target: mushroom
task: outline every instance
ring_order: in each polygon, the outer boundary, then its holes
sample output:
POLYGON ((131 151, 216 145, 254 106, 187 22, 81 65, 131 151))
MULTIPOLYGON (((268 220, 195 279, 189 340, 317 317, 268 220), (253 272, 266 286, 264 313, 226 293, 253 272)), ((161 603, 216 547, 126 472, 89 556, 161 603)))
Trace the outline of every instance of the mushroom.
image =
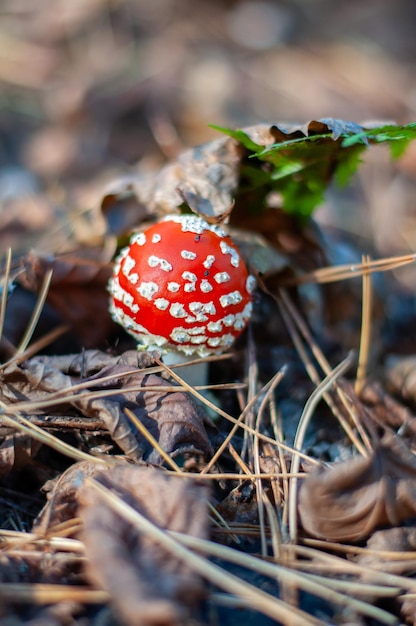
POLYGON ((165 363, 180 362, 180 354, 186 357, 197 355, 202 357, 223 352, 230 347, 246 326, 252 311, 252 295, 256 280, 250 275, 238 249, 230 237, 221 226, 213 225, 196 215, 169 215, 143 232, 133 234, 128 246, 122 250, 116 261, 109 287, 111 295, 110 311, 114 320, 138 340, 140 349, 157 349, 162 352, 165 363))

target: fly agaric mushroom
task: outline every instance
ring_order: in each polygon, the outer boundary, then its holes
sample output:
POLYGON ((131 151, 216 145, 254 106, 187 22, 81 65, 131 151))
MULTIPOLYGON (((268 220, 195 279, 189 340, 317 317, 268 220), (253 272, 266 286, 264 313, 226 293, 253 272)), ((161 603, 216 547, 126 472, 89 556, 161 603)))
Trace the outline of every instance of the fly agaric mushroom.
POLYGON ((128 246, 122 250, 115 263, 113 274, 109 286, 111 297, 110 309, 113 319, 135 338, 143 349, 159 349, 165 354, 171 352, 203 356, 220 353, 229 348, 246 327, 252 311, 252 294, 256 280, 250 275, 236 246, 221 226, 208 224, 203 218, 193 215, 171 215, 144 231, 133 235, 128 246))

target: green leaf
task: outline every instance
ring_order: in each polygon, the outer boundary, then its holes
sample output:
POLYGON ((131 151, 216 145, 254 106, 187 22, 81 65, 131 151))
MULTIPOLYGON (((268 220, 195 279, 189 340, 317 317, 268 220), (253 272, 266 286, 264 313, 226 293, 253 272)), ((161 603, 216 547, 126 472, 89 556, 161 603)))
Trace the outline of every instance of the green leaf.
POLYGON ((257 128, 264 138, 270 137, 270 145, 259 145, 243 130, 234 130, 216 126, 211 126, 240 142, 249 152, 251 166, 243 165, 242 170, 246 187, 259 190, 264 187, 264 197, 268 191, 278 191, 282 198, 282 207, 288 212, 303 218, 309 217, 317 206, 324 200, 326 190, 333 180, 340 186, 346 186, 357 170, 362 160, 362 154, 374 144, 388 143, 392 158, 397 158, 402 155, 409 143, 416 138, 416 122, 403 126, 391 124, 380 125, 369 128, 348 121, 332 119, 324 119, 297 126, 277 125, 270 128, 268 136, 264 126, 257 128))
POLYGON ((243 130, 234 130, 210 124, 209 126, 214 129, 227 135, 235 139, 251 152, 258 152, 262 147, 258 144, 253 141, 243 130))

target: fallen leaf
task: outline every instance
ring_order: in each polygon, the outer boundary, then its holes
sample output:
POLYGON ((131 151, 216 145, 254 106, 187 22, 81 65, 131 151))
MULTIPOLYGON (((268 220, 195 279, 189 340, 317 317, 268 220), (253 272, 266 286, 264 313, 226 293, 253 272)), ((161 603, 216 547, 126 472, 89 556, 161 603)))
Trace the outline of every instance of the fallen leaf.
POLYGON ((386 361, 384 372, 384 382, 389 391, 399 397, 415 406, 416 406, 416 355, 410 355, 408 356, 390 356, 386 361))
POLYGON ((18 277, 19 284, 29 291, 38 293, 47 272, 53 270, 47 301, 59 315, 61 322, 67 324, 73 329, 79 346, 88 348, 107 345, 115 327, 108 312, 108 300, 107 285, 111 272, 111 265, 96 259, 68 256, 61 257, 43 256, 32 252, 22 259, 23 270, 18 277))
POLYGON ((157 387, 176 386, 157 375, 137 370, 138 360, 137 352, 130 351, 119 357, 113 357, 110 361, 97 351, 87 352, 78 362, 73 356, 59 359, 55 357, 35 357, 26 361, 20 366, 14 366, 4 372, 3 398, 9 402, 21 400, 47 400, 49 394, 62 392, 57 402, 61 408, 66 405, 76 407, 84 416, 100 420, 108 431, 112 439, 130 459, 137 461, 144 459, 157 465, 163 461, 160 455, 137 429, 124 412, 128 407, 158 442, 164 451, 173 457, 183 455, 211 456, 212 450, 204 427, 202 411, 179 386, 177 391, 157 391, 157 387), (63 391, 70 392, 73 385, 80 382, 79 374, 82 370, 84 387, 79 398, 68 402, 63 391), (72 377, 56 367, 58 362, 67 370, 72 368, 72 377), (98 364, 107 363, 97 371, 98 364), (113 394, 105 395, 109 390, 114 390, 113 394), (146 391, 146 387, 153 388, 146 391))
POLYGON ((299 514, 301 523, 305 531, 312 536, 333 541, 358 541, 366 537, 375 529, 384 525, 394 526, 416 514, 416 456, 412 454, 401 439, 392 433, 386 432, 375 448, 373 453, 367 457, 357 457, 335 465, 328 469, 320 469, 309 474, 302 483, 299 492, 299 514))
POLYGON ((47 501, 45 505, 39 513, 34 521, 32 531, 41 536, 46 536, 49 528, 61 524, 78 516, 79 498, 80 489, 87 476, 95 477, 103 470, 100 465, 86 461, 75 463, 54 480, 49 481, 42 487, 43 491, 47 493, 47 501))
MULTIPOLYGON (((84 524, 83 536, 88 564, 88 572, 92 582, 109 592, 113 605, 125 624, 134 626, 140 622, 141 626, 181 626, 192 609, 199 603, 204 595, 204 587, 201 580, 189 567, 125 520, 117 511, 104 502, 96 490, 87 484, 83 484, 80 495, 81 504, 79 514, 84 524)), ((99 482, 160 528, 188 534, 195 537, 208 538, 207 504, 209 492, 207 487, 192 479, 183 479, 152 468, 132 467, 116 467, 102 472, 95 477, 99 482)))
POLYGON ((233 200, 238 181, 238 171, 240 159, 239 152, 234 141, 226 138, 220 138, 216 140, 181 153, 175 162, 169 163, 154 175, 146 177, 134 176, 122 179, 111 184, 104 196, 101 204, 103 213, 109 223, 109 231, 118 235, 141 223, 144 219, 154 219, 170 213, 178 213, 185 199, 191 208, 207 217, 220 218, 228 213, 233 204, 233 200))

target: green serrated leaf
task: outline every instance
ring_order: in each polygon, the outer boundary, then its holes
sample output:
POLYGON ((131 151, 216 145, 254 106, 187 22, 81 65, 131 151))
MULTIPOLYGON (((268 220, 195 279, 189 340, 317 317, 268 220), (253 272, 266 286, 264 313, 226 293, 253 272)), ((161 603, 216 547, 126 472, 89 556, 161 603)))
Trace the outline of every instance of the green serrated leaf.
POLYGON ((258 152, 263 148, 251 139, 244 131, 240 130, 234 130, 210 124, 210 127, 231 137, 235 139, 240 143, 246 148, 252 152, 258 152))
POLYGON ((306 126, 292 127, 289 131, 287 127, 276 127, 283 140, 268 146, 260 146, 250 138, 244 130, 233 130, 216 126, 211 126, 239 141, 250 153, 252 167, 242 167, 245 189, 265 190, 264 197, 269 190, 278 191, 281 195, 284 209, 288 212, 303 218, 310 216, 315 208, 323 201, 326 190, 333 179, 340 186, 345 186, 358 169, 363 152, 373 144, 388 143, 392 158, 396 158, 402 155, 411 140, 416 139, 416 121, 406 125, 385 124, 369 128, 361 127, 357 124, 340 120, 324 119, 306 126), (313 134, 313 131, 328 128, 328 132, 313 134), (309 132, 308 128, 312 134, 298 137, 300 133, 309 132))

